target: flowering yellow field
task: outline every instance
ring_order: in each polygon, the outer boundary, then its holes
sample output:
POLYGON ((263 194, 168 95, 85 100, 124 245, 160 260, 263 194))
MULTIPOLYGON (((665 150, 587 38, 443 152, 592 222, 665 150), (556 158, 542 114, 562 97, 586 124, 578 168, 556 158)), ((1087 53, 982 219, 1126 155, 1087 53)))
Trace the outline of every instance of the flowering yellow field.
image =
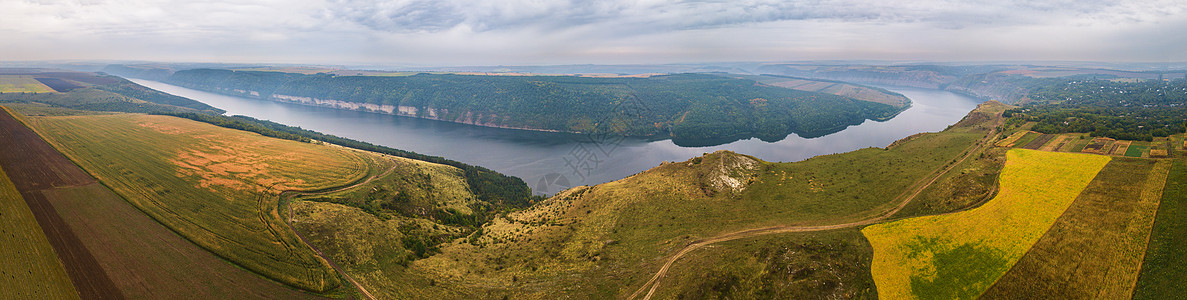
POLYGON ((870 226, 862 230, 873 248, 872 274, 880 297, 890 299, 916 298, 967 299, 978 297, 1016 262, 1051 226, 1110 159, 1106 156, 1013 149, 1009 151, 1000 179, 1000 190, 997 196, 984 205, 968 211, 944 215, 921 217, 870 226))

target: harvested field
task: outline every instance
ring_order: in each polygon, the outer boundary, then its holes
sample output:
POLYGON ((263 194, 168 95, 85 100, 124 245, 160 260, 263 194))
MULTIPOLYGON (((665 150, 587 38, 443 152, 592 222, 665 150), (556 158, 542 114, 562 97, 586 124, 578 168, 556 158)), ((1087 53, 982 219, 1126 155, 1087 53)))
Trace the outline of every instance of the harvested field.
POLYGON ((0 250, 0 290, 4 291, 9 297, 20 298, 78 299, 79 296, 65 270, 64 266, 55 253, 49 241, 23 198, 2 168, 0 168, 0 217, 0 245, 4 245, 0 250))
POLYGON ((1097 137, 1087 144, 1080 152, 1088 153, 1104 155, 1108 155, 1113 149, 1113 144, 1115 140, 1109 138, 1097 137))
POLYGON ((28 75, 0 75, 0 93, 32 93, 53 92, 54 90, 39 81, 28 75))
POLYGON ((1058 151, 1064 147, 1069 141, 1073 140, 1074 136, 1064 134, 1062 135, 1057 135, 1054 139, 1037 149, 1043 151, 1058 151))
POLYGON ((1056 222, 1022 258, 985 293, 984 299, 1017 299, 1037 296, 1054 299, 1085 299, 1090 298, 1121 299, 1129 297, 1136 282, 1151 229, 1170 165, 1170 161, 1161 161, 1118 158, 1107 164, 1056 222))
POLYGON ((133 205, 192 242, 238 265, 278 281, 311 291, 327 292, 340 286, 337 274, 287 227, 277 211, 279 191, 289 189, 313 190, 348 184, 367 175, 372 165, 381 162, 376 158, 342 148, 269 138, 254 134, 173 117, 129 114, 29 118, 35 128, 77 162, 133 205))
POLYGON ((69 187, 95 183, 93 179, 49 145, 23 124, 15 119, 5 107, 0 114, 0 137, 5 143, 0 144, 0 167, 12 174, 19 174, 10 178, 32 212, 63 265, 79 295, 85 299, 116 299, 124 297, 77 236, 47 201, 42 191, 58 187, 69 187))
POLYGON ((1053 139, 1057 135, 1049 134, 1042 134, 1021 147, 1027 149, 1037 150, 1041 148, 1053 139))
POLYGON ((869 240, 874 252, 872 272, 880 297, 892 299, 925 298, 950 299, 970 299, 979 296, 1015 263, 1051 226, 1075 199, 1102 167, 1109 161, 1109 157, 1015 149, 1009 151, 1000 178, 1000 190, 994 198, 982 206, 966 211, 942 215, 921 217, 870 226, 862 230, 869 240))
POLYGON ((1123 156, 1127 153, 1128 149, 1132 143, 1132 141, 1119 140, 1113 143, 1112 149, 1109 153, 1110 155, 1119 156, 1123 156))

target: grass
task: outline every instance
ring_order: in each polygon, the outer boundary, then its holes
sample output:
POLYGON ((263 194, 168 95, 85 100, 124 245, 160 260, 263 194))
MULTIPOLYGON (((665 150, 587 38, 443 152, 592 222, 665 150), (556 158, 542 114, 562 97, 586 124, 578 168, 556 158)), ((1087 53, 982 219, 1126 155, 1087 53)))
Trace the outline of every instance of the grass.
POLYGON ((4 170, 0 168, 0 246, 0 284, 0 289, 9 297, 18 298, 78 299, 79 296, 64 268, 30 209, 4 170))
POLYGON ((663 282, 668 285, 657 289, 655 299, 687 299, 691 298, 708 299, 769 299, 778 298, 801 299, 877 299, 876 290, 869 270, 872 254, 868 243, 857 229, 809 233, 797 233, 781 234, 731 241, 714 245, 712 250, 694 252, 672 266, 670 277, 663 282))
POLYGON ((325 292, 339 286, 337 274, 294 234, 283 223, 276 210, 279 191, 288 189, 315 190, 344 184, 361 179, 378 159, 341 148, 268 138, 254 134, 173 117, 127 114, 29 118, 37 131, 74 161, 135 206, 166 226, 202 247, 234 263, 273 279, 306 290, 325 292))
POLYGON ((54 92, 54 90, 37 80, 32 75, 0 75, 0 93, 35 93, 54 92))
POLYGON ((1115 158, 1103 168, 1066 211, 1023 257, 982 296, 987 299, 1009 299, 1026 298, 1034 295, 1062 299, 1080 299, 1091 298, 1122 299, 1130 296, 1138 274, 1167 173, 1171 162, 1137 159, 1115 158))
POLYGON ((977 297, 1023 255, 1055 221, 1089 183, 1093 176, 1109 161, 1109 157, 1015 149, 1006 153, 1007 158, 1001 174, 999 193, 984 205, 967 211, 944 215, 921 217, 870 226, 862 230, 874 249, 872 272, 880 296, 893 299, 914 298, 958 298, 965 299, 977 297))
POLYGON ((1187 285, 1181 284, 1187 280, 1187 264, 1183 263, 1187 256, 1187 221, 1187 165, 1180 159, 1176 159, 1171 167, 1155 220, 1141 271, 1133 295, 1133 299, 1166 299, 1178 297, 1187 293, 1187 285))

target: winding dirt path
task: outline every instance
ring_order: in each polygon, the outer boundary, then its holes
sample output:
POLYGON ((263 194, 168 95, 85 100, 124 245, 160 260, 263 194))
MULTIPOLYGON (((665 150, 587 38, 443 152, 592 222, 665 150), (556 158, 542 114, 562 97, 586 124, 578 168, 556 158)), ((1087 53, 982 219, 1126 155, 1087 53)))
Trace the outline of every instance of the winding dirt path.
POLYGON ((948 172, 988 146, 992 147, 992 141, 1000 134, 996 129, 1003 121, 1000 114, 998 114, 992 128, 983 139, 971 146, 965 155, 947 166, 937 170, 928 177, 924 177, 925 182, 919 184, 913 189, 909 189, 898 197, 904 199, 894 208, 876 217, 859 221, 841 224, 810 226, 777 226, 748 229, 719 235, 705 239, 694 241, 670 257, 664 265, 657 271, 653 277, 626 299, 635 299, 646 290, 643 300, 649 300, 653 296, 661 281, 674 263, 687 253, 711 244, 751 237, 773 234, 799 232, 810 232, 832 230, 869 225, 883 221, 889 218, 900 211, 924 190, 948 172))
MULTIPOLYGON (((355 188, 369 183, 379 178, 387 176, 396 169, 400 164, 394 163, 392 167, 382 173, 350 185, 338 187, 316 192, 308 192, 296 190, 286 190, 281 192, 278 206, 282 206, 287 207, 289 212, 286 223, 290 230, 296 234, 303 243, 312 249, 325 261, 345 278, 360 292, 370 300, 376 300, 376 298, 352 277, 342 267, 337 264, 319 249, 309 242, 306 236, 298 231, 293 226, 293 210, 290 202, 293 197, 300 196, 318 195, 336 192, 355 188)), ((284 208, 278 207, 279 210, 284 208)))

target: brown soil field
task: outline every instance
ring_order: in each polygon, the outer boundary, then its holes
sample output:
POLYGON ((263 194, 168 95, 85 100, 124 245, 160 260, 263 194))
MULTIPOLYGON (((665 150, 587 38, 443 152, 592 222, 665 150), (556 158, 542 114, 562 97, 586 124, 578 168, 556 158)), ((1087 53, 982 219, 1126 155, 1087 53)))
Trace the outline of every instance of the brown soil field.
POLYGON ((23 124, 17 120, 5 108, 0 111, 0 140, 6 142, 0 144, 0 164, 9 174, 11 180, 27 203, 46 235, 80 295, 84 299, 121 299, 123 296, 79 238, 49 203, 43 191, 58 187, 77 186, 96 183, 94 179, 75 165, 23 124))
POLYGON ((1067 142, 1072 139, 1070 135, 1058 135, 1050 142, 1046 144, 1039 148, 1039 150, 1044 151, 1057 151, 1063 147, 1067 142))

